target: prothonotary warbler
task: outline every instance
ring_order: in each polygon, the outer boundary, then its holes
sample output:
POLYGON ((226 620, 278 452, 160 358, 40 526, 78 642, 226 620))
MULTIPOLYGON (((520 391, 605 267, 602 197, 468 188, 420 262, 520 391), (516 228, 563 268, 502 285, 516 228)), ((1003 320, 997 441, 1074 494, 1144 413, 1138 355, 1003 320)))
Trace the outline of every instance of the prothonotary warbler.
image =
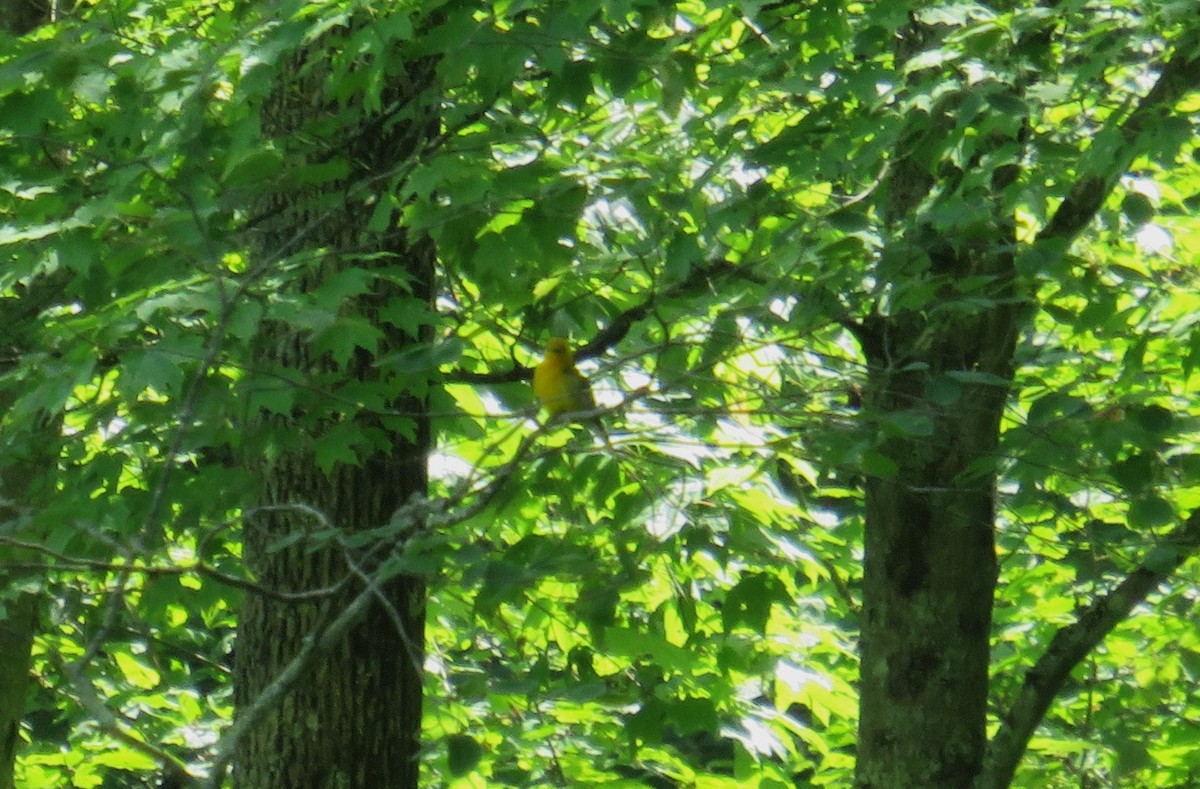
POLYGON ((596 406, 589 383, 574 365, 574 354, 567 340, 555 337, 548 341, 543 359, 533 371, 532 387, 538 400, 548 413, 551 419, 565 413, 594 410, 596 406))

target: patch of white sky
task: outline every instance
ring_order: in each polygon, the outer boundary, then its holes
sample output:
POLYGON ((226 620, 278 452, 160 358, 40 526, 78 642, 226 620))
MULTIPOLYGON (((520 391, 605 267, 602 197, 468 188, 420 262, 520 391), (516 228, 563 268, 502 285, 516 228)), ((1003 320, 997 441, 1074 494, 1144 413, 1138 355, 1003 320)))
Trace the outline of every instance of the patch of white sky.
POLYGON ((756 711, 756 715, 748 715, 740 719, 738 726, 722 726, 721 735, 725 737, 738 740, 750 753, 771 758, 786 758, 788 754, 788 747, 773 727, 766 722, 759 719, 758 715, 775 713, 774 709, 765 707, 756 711))
POLYGON ((688 477, 676 481, 663 495, 655 498, 644 521, 646 531, 653 537, 662 543, 682 530, 688 523, 687 507, 703 498, 705 491, 703 480, 693 477, 688 477))
POLYGON ((647 234, 646 228, 636 214, 631 201, 623 197, 613 199, 601 198, 594 201, 585 208, 583 215, 583 232, 587 241, 596 248, 603 248, 608 241, 603 228, 611 228, 627 232, 638 238, 645 238, 647 234))
POLYGON ((1135 233, 1135 241, 1141 251, 1147 254, 1156 255, 1167 255, 1174 249, 1174 237, 1166 230, 1157 224, 1149 223, 1140 227, 1135 233))
MULTIPOLYGON (((1142 252, 1151 255, 1167 255, 1174 249, 1174 238, 1164 227, 1152 222, 1141 225, 1135 232, 1134 237, 1135 243, 1142 252)), ((1160 205, 1162 198, 1161 189, 1153 179, 1138 177, 1125 178, 1125 186, 1128 191, 1142 195, 1154 206, 1160 205)))
POLYGON ((449 484, 453 484, 469 478, 476 472, 475 466, 460 456, 456 454, 448 447, 441 447, 430 454, 427 463, 428 473, 434 479, 449 484))

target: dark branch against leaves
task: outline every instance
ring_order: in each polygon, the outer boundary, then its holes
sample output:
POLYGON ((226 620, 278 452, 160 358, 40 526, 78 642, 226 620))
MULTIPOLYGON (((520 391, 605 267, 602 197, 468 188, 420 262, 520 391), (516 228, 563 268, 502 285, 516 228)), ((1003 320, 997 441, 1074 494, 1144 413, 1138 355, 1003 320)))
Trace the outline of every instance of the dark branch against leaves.
POLYGON ((1027 673, 1021 690, 989 745, 983 772, 975 782, 975 789, 1002 789, 1008 786, 1029 740, 1074 668, 1138 605, 1185 562, 1200 550, 1200 511, 1196 511, 1172 531, 1158 548, 1153 549, 1144 561, 1108 594, 1098 598, 1082 612, 1075 623, 1058 631, 1043 655, 1027 673))

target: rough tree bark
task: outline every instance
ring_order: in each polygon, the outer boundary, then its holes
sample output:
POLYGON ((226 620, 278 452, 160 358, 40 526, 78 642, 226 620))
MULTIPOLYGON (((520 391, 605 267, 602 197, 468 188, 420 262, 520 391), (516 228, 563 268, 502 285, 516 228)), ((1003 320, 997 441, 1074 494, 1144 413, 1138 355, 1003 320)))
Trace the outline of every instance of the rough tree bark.
MULTIPOLYGON (((881 208, 892 238, 878 273, 893 295, 919 284, 929 296, 892 299, 901 307, 879 307, 858 333, 869 367, 863 414, 875 428, 878 449, 895 467, 867 477, 859 732, 856 787, 912 787, 957 789, 971 784, 985 754, 990 632, 997 567, 994 538, 996 476, 992 460, 1013 371, 1018 322, 1015 263, 1015 221, 998 196, 1017 174, 1012 166, 981 174, 975 161, 956 171, 932 154, 953 130, 958 105, 970 87, 943 96, 926 115, 913 111, 885 185, 881 208)), ((914 22, 900 45, 905 58, 939 33, 914 22)), ((992 147, 1013 142, 1023 134, 1017 118, 1006 133, 993 131, 992 147)))
POLYGON ((861 703, 856 784, 860 787, 961 787, 970 785, 984 754, 992 600, 998 571, 993 538, 995 473, 991 462, 1011 376, 1017 324, 1011 251, 1012 225, 996 221, 989 244, 977 247, 952 240, 942 245, 930 232, 905 254, 929 259, 929 273, 942 282, 941 311, 879 315, 860 332, 870 369, 863 413, 880 427, 879 450, 897 466, 894 473, 867 477, 861 661, 861 703), (991 277, 991 305, 954 309, 955 282, 973 275, 991 277))
MULTIPOLYGON (((371 565, 349 567, 346 554, 332 542, 322 545, 306 539, 277 551, 271 545, 284 535, 333 529, 342 534, 385 525, 398 507, 426 490, 426 456, 431 442, 422 382, 395 381, 396 391, 381 411, 357 410, 317 393, 286 418, 274 418, 271 431, 279 437, 276 457, 262 461, 262 510, 248 517, 244 537, 245 561, 261 585, 290 593, 328 588, 350 578, 336 594, 294 604, 250 594, 241 614, 236 650, 235 695, 238 717, 245 716, 283 667, 364 588, 355 571, 371 572, 371 565), (316 463, 311 440, 336 422, 351 420, 375 442, 355 464, 339 463, 327 475, 316 463)), ((395 327, 397 308, 427 327, 433 276, 432 245, 395 230, 376 238, 364 230, 372 208, 365 204, 361 184, 415 154, 437 128, 424 95, 433 74, 427 63, 400 74, 382 106, 392 117, 359 117, 362 125, 351 129, 328 122, 337 115, 321 96, 323 73, 318 56, 302 53, 285 68, 262 112, 263 131, 285 151, 313 163, 338 155, 351 164, 344 180, 312 190, 275 191, 256 208, 264 218, 257 247, 265 258, 284 250, 320 250, 318 262, 309 264, 301 289, 313 290, 337 274, 356 267, 377 273, 369 293, 345 300, 342 311, 365 317, 385 335, 374 355, 358 348, 344 366, 317 352, 299 330, 273 319, 269 304, 256 368, 296 370, 306 382, 335 377, 374 386, 387 380, 375 360, 429 338, 423 329, 415 337, 395 327)), ((316 655, 286 697, 266 710, 238 744, 233 765, 236 785, 250 789, 357 787, 365 789, 418 786, 425 589, 421 578, 402 576, 383 585, 379 600, 334 648, 316 655)))

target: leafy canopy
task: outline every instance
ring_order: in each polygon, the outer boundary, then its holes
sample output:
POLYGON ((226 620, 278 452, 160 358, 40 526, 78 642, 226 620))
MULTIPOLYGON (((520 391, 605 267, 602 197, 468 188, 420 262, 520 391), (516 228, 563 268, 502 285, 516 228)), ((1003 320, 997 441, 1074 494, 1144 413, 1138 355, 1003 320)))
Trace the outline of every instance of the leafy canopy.
MULTIPOLYGON (((18 774, 30 785, 98 786, 149 773, 169 757, 200 771, 231 712, 227 665, 239 595, 253 586, 240 562, 238 517, 256 498, 242 459, 312 440, 327 472, 386 439, 355 424, 403 388, 428 396, 438 440, 431 496, 447 513, 441 528, 409 544, 403 563, 431 578, 426 729, 429 784, 846 785, 852 768, 862 476, 896 473, 882 441, 934 429, 925 417, 856 412, 864 360, 844 326, 873 312, 975 311, 992 296, 984 280, 945 301, 928 269, 889 254, 923 222, 957 243, 992 244, 982 204, 997 201, 1017 220, 1022 295, 1028 314, 1000 451, 1002 582, 993 647, 997 710, 1058 625, 1141 560, 1163 529, 1197 504, 1196 409, 1188 393, 1200 353, 1194 273, 1197 97, 1142 126, 1132 146, 1117 128, 1172 46, 1189 46, 1190 3, 969 3, 661 4, 648 2, 331 4, 150 3, 96 5, 0 47, 0 129, 6 173, 0 192, 0 281, 5 319, 3 464, 34 456, 54 419, 54 463, 32 486, 54 494, 0 527, 7 544, 28 548, 4 572, 53 600, 36 647, 37 688, 18 774), (327 199, 360 203, 374 231, 429 235, 440 252, 435 316, 400 299, 386 315, 404 329, 432 320, 436 337, 421 350, 377 359, 392 374, 371 387, 338 372, 356 352, 379 353, 380 330, 353 311, 353 299, 402 269, 366 255, 345 276, 296 289, 321 256, 362 253, 307 248, 304 237, 266 257, 252 255, 254 196, 266 186, 320 192, 350 171, 330 130, 415 121, 426 105, 387 106, 385 86, 423 58, 433 60, 440 131, 431 143, 327 199), (602 405, 610 405, 611 448, 563 426, 537 430, 523 372, 549 334, 575 336, 602 405), (263 136, 257 109, 286 59, 303 46, 329 75, 302 144, 282 150, 263 136), (1069 190, 1130 150, 1129 165, 1073 247, 1033 243, 1069 190), (250 365, 249 343, 268 318, 296 329, 331 365, 308 376, 250 365), (888 169, 902 154, 931 184, 915 216, 889 217, 888 169), (280 433, 255 415, 311 414, 313 433, 280 433), (911 13, 941 36, 896 45, 911 13)), ((1031 745, 1022 785, 1067 786, 1088 779, 1177 786, 1197 775, 1194 566, 1092 654, 1031 745)), ((933 380, 928 397, 945 409, 962 409, 968 369, 933 380)), ((290 539, 339 540, 335 530, 290 539)))

